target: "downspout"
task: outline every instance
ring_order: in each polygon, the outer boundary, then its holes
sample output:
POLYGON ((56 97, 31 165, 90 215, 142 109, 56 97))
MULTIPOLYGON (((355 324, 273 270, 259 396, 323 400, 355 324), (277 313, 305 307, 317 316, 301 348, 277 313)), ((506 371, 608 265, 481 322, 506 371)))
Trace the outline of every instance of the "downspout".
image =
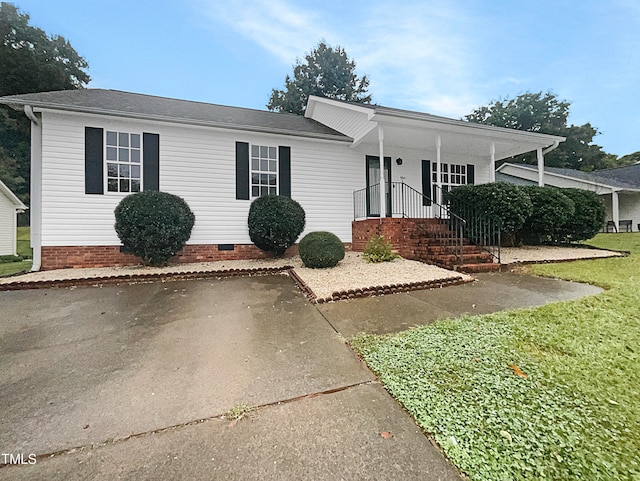
POLYGON ((29 105, 24 105, 24 111, 29 120, 36 125, 39 125, 39 122, 37 118, 34 113, 33 108, 29 105))
POLYGON ((33 251, 33 256, 32 271, 39 271, 41 267, 41 237, 42 217, 41 218, 42 207, 42 128, 40 120, 38 119, 30 105, 24 105, 24 113, 31 122, 31 147, 30 151, 31 161, 30 230, 30 240, 33 251))
POLYGON ((555 140, 551 146, 544 149, 538 147, 537 152, 538 176, 538 185, 543 188, 544 184, 544 156, 559 146, 559 141, 555 140))
POLYGON ((559 146, 560 141, 556 140, 555 140, 553 144, 549 147, 543 150, 543 155, 545 155, 555 149, 559 146))

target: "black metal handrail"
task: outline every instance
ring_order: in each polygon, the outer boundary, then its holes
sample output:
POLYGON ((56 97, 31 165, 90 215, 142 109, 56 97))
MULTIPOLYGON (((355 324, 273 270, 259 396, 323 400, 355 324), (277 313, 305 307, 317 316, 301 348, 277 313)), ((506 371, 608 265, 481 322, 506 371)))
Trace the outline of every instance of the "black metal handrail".
MULTIPOLYGON (((455 255, 457 263, 462 263, 462 257, 466 223, 465 219, 452 212, 448 206, 436 202, 431 198, 403 182, 391 182, 389 192, 391 207, 389 216, 401 216, 407 218, 436 218, 441 220, 442 222, 425 226, 425 234, 434 239, 436 244, 451 254, 455 255)), ((354 191, 354 220, 380 216, 380 184, 375 184, 367 188, 354 191)))
POLYGON ((483 250, 491 254, 498 264, 501 258, 501 235, 502 223, 501 219, 496 216, 482 212, 476 207, 466 202, 455 195, 455 191, 451 192, 442 190, 442 198, 444 203, 451 209, 455 210, 458 215, 466 220, 467 224, 466 233, 467 238, 483 250))

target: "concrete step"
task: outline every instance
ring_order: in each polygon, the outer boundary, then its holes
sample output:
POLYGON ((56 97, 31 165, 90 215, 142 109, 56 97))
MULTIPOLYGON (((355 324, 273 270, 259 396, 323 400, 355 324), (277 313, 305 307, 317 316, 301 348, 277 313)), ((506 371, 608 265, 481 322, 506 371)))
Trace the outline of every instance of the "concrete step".
POLYGON ((491 272, 500 272, 501 268, 501 264, 490 262, 485 263, 463 264, 456 266, 456 270, 462 272, 468 273, 491 272))

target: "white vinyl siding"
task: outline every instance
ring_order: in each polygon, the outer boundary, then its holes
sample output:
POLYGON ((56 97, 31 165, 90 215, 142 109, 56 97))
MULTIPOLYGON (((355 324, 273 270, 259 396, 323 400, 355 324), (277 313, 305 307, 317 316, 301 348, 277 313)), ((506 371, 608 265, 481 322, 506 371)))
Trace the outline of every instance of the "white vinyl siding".
POLYGON ((115 221, 113 212, 119 201, 128 194, 111 192, 106 195, 84 194, 84 130, 86 126, 121 132, 150 132, 160 134, 160 190, 184 197, 195 215, 196 221, 189 244, 251 244, 246 224, 251 201, 235 199, 235 141, 259 145, 291 146, 291 194, 305 209, 307 218, 305 233, 314 230, 332 231, 344 242, 351 242, 352 201, 353 191, 364 185, 364 158, 345 143, 287 136, 190 126, 183 126, 160 122, 141 121, 104 116, 43 111, 42 221, 42 246, 120 245, 113 227, 115 221))
POLYGON ((16 255, 16 208, 12 201, 9 199, 0 190, 0 255, 16 255))

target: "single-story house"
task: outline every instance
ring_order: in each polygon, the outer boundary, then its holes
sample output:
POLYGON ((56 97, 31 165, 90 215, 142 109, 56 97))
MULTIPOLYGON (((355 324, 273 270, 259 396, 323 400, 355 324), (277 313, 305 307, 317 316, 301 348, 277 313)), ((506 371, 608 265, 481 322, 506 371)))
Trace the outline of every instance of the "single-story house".
MULTIPOLYGON (((604 229, 608 226, 617 232, 623 230, 632 231, 634 225, 640 224, 640 163, 630 166, 587 172, 571 169, 544 166, 543 171, 542 185, 548 185, 560 188, 578 188, 595 192, 603 199, 606 210, 606 223, 604 229)), ((536 165, 504 163, 497 169, 496 180, 522 185, 530 185, 539 184, 540 176, 536 165)))
POLYGON ((27 208, 13 192, 0 180, 0 255, 17 255, 17 214, 26 210, 27 208))
POLYGON ((545 152, 556 147, 565 138, 482 125, 411 111, 311 97, 304 116, 201 103, 104 89, 81 89, 0 97, 0 102, 23 111, 31 121, 31 230, 35 269, 135 264, 138 260, 123 251, 114 229, 114 209, 124 196, 141 190, 160 189, 183 197, 197 218, 190 240, 175 260, 185 262, 259 257, 262 253, 250 242, 246 218, 252 200, 261 195, 276 194, 294 197, 306 211, 306 231, 330 230, 349 247, 358 247, 372 222, 399 238, 403 219, 442 217, 442 192, 456 185, 494 181, 496 161, 535 150, 542 166, 545 152))

